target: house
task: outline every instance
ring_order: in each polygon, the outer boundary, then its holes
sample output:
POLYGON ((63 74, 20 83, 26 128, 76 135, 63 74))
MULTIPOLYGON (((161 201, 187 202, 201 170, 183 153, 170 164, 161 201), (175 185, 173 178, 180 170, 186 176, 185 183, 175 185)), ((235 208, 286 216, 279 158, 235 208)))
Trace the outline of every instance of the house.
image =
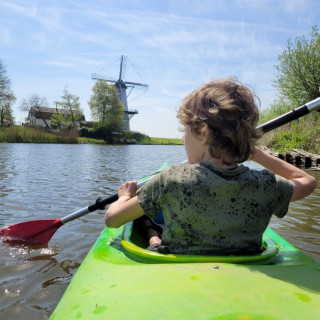
POLYGON ((10 126, 14 123, 12 121, 7 119, 3 119, 3 125, 6 126, 10 126))
MULTIPOLYGON (((51 108, 32 106, 29 111, 28 117, 28 121, 31 126, 44 127, 48 128, 52 128, 56 127, 52 124, 52 118, 54 114, 61 114, 63 115, 65 119, 70 119, 71 115, 71 111, 64 109, 51 108)), ((81 122, 85 121, 85 117, 82 112, 76 112, 76 119, 75 124, 79 127, 81 122)))

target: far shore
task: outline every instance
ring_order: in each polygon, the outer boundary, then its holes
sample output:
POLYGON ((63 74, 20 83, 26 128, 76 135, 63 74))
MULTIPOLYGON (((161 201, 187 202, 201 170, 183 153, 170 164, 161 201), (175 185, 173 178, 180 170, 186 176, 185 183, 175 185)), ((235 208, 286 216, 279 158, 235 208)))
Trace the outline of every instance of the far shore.
MULTIPOLYGON (((0 127, 0 143, 49 143, 72 144, 111 144, 102 139, 96 139, 85 137, 78 137, 79 132, 78 134, 77 130, 62 131, 57 133, 49 132, 42 129, 36 128, 17 126, 13 126, 9 127, 0 127)), ((133 144, 156 145, 183 145, 183 141, 178 138, 167 138, 149 137, 145 135, 141 134, 142 138, 146 137, 146 139, 133 139, 135 138, 126 139, 122 138, 118 139, 114 139, 112 144, 133 144)))
MULTIPOLYGON (((183 141, 181 139, 177 138, 166 138, 150 137, 150 141, 146 142, 138 142, 134 140, 120 140, 116 143, 115 144, 138 145, 183 145, 183 141)), ((85 138, 79 137, 81 138, 78 138, 80 144, 87 144, 85 143, 92 144, 107 144, 104 140, 94 139, 85 138)))

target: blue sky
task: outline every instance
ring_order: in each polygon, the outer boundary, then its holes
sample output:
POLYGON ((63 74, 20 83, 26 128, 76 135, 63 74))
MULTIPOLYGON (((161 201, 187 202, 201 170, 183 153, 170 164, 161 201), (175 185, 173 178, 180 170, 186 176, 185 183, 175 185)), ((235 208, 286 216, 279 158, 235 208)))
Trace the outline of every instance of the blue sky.
POLYGON ((205 0, 201 1, 187 0, 133 0, 89 0, 85 1, 55 0, 0 0, 0 57, 5 65, 17 100, 14 106, 14 112, 17 122, 22 121, 26 115, 18 111, 22 100, 34 94, 46 97, 52 107, 55 101, 59 100, 66 85, 71 93, 80 97, 81 106, 88 121, 92 117, 88 104, 94 82, 91 78, 92 72, 116 78, 119 72, 119 59, 122 54, 128 56, 126 80, 149 83, 149 90, 145 92, 134 89, 128 98, 129 109, 138 109, 139 114, 131 119, 131 129, 156 137, 181 137, 178 121, 175 116, 177 108, 185 95, 211 79, 232 76, 238 77, 240 81, 252 87, 261 99, 262 107, 268 107, 276 97, 276 91, 272 84, 276 73, 275 67, 278 57, 287 46, 287 41, 303 35, 308 36, 313 25, 320 25, 320 2, 316 0, 205 0))

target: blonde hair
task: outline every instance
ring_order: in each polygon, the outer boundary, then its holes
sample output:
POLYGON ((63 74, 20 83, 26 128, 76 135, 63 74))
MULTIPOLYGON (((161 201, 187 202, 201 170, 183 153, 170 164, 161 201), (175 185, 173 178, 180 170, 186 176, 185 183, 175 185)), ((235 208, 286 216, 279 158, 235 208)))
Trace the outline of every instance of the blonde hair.
POLYGON ((209 146, 209 150, 212 157, 217 158, 221 158, 226 163, 243 162, 247 160, 253 152, 258 140, 262 136, 262 132, 255 129, 259 118, 259 111, 257 106, 260 102, 257 96, 245 86, 239 83, 236 78, 226 78, 212 81, 200 87, 186 96, 178 110, 177 117, 183 126, 190 126, 192 133, 196 136, 203 134, 206 136, 205 144, 209 146), (204 122, 207 126, 203 126, 204 122))

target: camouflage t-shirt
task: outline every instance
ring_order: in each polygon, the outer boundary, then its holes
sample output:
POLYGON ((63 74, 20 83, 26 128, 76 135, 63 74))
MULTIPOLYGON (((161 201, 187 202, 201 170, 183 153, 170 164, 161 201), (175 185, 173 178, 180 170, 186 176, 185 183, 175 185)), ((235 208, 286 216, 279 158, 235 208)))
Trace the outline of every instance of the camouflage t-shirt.
POLYGON ((281 218, 287 213, 289 202, 292 196, 293 188, 289 181, 267 170, 253 170, 243 165, 231 170, 227 170, 214 165, 210 162, 201 162, 193 165, 187 164, 174 165, 149 181, 137 191, 139 201, 145 213, 155 219, 161 208, 164 218, 164 227, 162 239, 162 244, 169 247, 173 253, 202 253, 206 252, 221 253, 250 253, 261 250, 262 236, 273 214, 281 218))

